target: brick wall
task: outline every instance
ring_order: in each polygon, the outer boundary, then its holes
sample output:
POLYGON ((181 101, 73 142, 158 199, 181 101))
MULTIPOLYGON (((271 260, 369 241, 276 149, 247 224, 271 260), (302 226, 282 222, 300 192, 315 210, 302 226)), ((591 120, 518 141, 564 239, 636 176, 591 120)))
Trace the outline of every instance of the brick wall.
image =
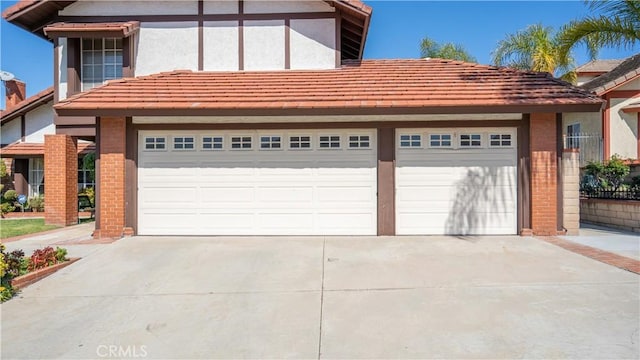
POLYGON ((78 223, 77 190, 77 140, 67 135, 59 134, 54 135, 45 135, 45 154, 44 159, 45 181, 45 223, 62 226, 72 225, 78 223))
POLYGON ((558 169, 557 158, 556 113, 535 113, 530 115, 530 142, 531 164, 531 223, 533 234, 538 235, 557 235, 557 218, 558 214, 557 207, 557 175, 558 169))
POLYGON ((125 221, 125 161, 126 139, 126 118, 110 117, 100 118, 99 124, 100 128, 99 151, 100 160, 99 192, 98 216, 99 220, 93 237, 100 238, 118 238, 123 236, 125 221))
POLYGON ((590 199, 580 199, 580 211, 581 221, 594 224, 617 228, 636 232, 640 232, 640 201, 624 200, 590 199))

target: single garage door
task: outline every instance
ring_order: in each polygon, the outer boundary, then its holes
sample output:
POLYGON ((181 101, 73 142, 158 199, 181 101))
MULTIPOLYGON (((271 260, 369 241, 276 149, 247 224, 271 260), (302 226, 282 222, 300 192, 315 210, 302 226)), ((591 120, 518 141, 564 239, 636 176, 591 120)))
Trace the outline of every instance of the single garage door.
POLYGON ((319 130, 269 131, 140 131, 139 136, 138 181, 138 232, 142 235, 374 235, 376 231, 376 142, 374 130, 319 130))
POLYGON ((398 129, 396 133, 397 139, 396 200, 396 233, 403 234, 517 234, 517 157, 516 128, 453 129, 398 129))

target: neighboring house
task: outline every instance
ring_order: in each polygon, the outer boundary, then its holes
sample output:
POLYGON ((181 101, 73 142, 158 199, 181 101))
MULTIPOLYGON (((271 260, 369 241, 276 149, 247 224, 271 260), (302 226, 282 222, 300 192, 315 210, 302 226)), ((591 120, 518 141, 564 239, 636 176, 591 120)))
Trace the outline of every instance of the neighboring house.
POLYGON ((584 161, 609 159, 612 155, 616 154, 624 158, 635 160, 640 159, 640 135, 639 131, 640 111, 640 53, 626 59, 620 60, 595 60, 577 68, 578 86, 603 98, 606 102, 601 113, 579 113, 565 114, 563 120, 564 133, 567 137, 569 147, 579 147, 584 154, 584 161))
POLYGON ((45 176, 58 184, 55 193, 47 196, 47 222, 68 224, 76 222, 75 191, 67 184, 77 175, 67 155, 76 152, 75 136, 93 136, 97 144, 97 188, 96 237, 117 237, 124 235, 297 235, 492 234, 556 234, 563 231, 563 204, 559 160, 562 155, 562 113, 600 111, 602 99, 545 74, 439 59, 387 60, 362 60, 372 9, 358 0, 328 1, 192 1, 22 1, 2 14, 10 22, 54 43, 56 135, 47 137, 45 145, 45 176))
MULTIPOLYGON (((44 195, 45 188, 44 159, 44 149, 45 135, 56 133, 53 107, 54 88, 52 87, 40 92, 30 98, 25 98, 26 90, 26 84, 16 80, 6 81, 6 110, 0 112, 0 122, 1 126, 0 135, 0 156, 7 166, 9 177, 9 182, 5 184, 4 190, 13 189, 19 194, 23 194, 29 197, 44 195)), ((82 157, 87 153, 95 151, 94 143, 80 142, 78 148, 78 166, 79 188, 93 185, 93 180, 89 171, 83 167, 82 157)))

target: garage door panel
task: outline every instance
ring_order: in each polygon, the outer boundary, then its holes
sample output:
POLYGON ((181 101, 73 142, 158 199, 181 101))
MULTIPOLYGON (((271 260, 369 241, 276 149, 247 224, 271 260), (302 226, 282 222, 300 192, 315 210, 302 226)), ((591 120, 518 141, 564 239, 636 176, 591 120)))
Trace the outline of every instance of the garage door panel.
POLYGON ((396 229, 398 234, 515 234, 517 222, 517 186, 515 129, 503 128, 454 129, 399 129, 398 133, 421 134, 422 139, 428 139, 430 133, 443 133, 452 135, 451 147, 446 149, 418 148, 407 149, 397 148, 396 195, 396 229), (482 145, 477 148, 462 148, 457 134, 471 132, 482 135, 482 145), (488 140, 491 133, 512 133, 512 146, 500 147, 490 147, 488 140))
POLYGON ((370 235, 376 233, 376 161, 375 130, 359 130, 355 133, 370 135, 370 148, 355 150, 345 148, 317 150, 319 134, 336 134, 340 136, 342 146, 350 146, 345 141, 352 130, 319 131, 309 130, 291 132, 292 136, 309 136, 312 140, 312 150, 289 150, 289 131, 268 131, 282 138, 281 149, 265 150, 261 145, 262 138, 260 131, 242 131, 240 135, 250 134, 252 138, 251 150, 235 150, 230 147, 231 137, 240 134, 232 131, 206 132, 206 136, 221 136, 224 140, 224 149, 199 149, 204 140, 196 131, 141 131, 139 144, 144 144, 144 137, 165 137, 166 150, 160 151, 139 150, 139 229, 138 234, 217 235, 300 235, 351 234, 370 235), (195 137, 195 149, 191 151, 173 151, 172 137, 183 133, 195 137), (175 214, 187 210, 189 217, 181 218, 173 227, 167 213, 158 213, 165 207, 175 214), (156 201, 164 191, 175 191, 177 195, 156 201), (185 197, 179 195, 186 187, 192 191, 185 197))

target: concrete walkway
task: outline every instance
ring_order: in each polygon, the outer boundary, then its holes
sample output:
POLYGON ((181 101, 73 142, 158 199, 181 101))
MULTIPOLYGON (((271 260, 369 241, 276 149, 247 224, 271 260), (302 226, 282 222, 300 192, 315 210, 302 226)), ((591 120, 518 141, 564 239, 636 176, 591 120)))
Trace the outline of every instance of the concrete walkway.
POLYGON ((560 236, 564 239, 576 243, 588 246, 613 253, 640 261, 640 233, 635 233, 583 223, 582 222, 578 236, 560 236))
POLYGON ((134 237, 118 241, 22 291, 22 295, 2 305, 2 358, 164 358, 303 358, 348 358, 352 359, 387 358, 605 358, 636 359, 640 357, 640 276, 576 254, 534 238, 502 237, 134 237))
POLYGON ((8 252, 18 249, 22 249, 26 256, 30 256, 33 251, 47 246, 67 248, 69 257, 84 257, 93 252, 101 248, 91 237, 95 227, 95 222, 89 222, 75 225, 41 233, 31 234, 19 240, 4 243, 8 252))

